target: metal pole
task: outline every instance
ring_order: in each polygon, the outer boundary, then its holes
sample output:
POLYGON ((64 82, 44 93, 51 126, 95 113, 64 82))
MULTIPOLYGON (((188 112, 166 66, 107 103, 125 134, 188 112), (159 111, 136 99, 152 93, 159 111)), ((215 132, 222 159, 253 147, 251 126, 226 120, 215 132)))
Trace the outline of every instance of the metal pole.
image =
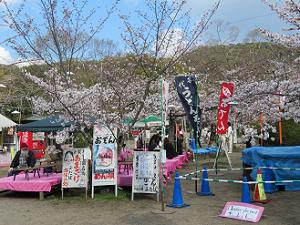
MULTIPOLYGON (((196 135, 195 139, 196 137, 195 144, 196 148, 195 161, 195 168, 197 172, 198 169, 198 157, 197 150, 198 134, 198 117, 199 109, 198 104, 199 106, 198 97, 198 81, 195 81, 196 85, 196 135)), ((195 193, 199 192, 198 191, 198 183, 196 179, 195 181, 195 193)), ((197 173, 195 173, 195 177, 197 178, 197 173)), ((200 143, 199 146, 200 148, 200 143)), ((195 78, 196 80, 196 77, 195 78)))
MULTIPOLYGON (((161 129, 162 133, 162 144, 160 148, 161 148, 160 150, 161 154, 160 155, 162 156, 163 148, 163 144, 165 136, 165 124, 163 108, 165 109, 166 108, 162 105, 164 104, 163 100, 163 81, 162 77, 160 81, 161 97, 161 108, 160 106, 161 113, 161 117, 162 125, 161 129)), ((161 177, 160 181, 161 185, 161 210, 164 211, 165 211, 164 200, 164 181, 163 183, 164 175, 164 163, 162 161, 162 157, 161 158, 161 177)))

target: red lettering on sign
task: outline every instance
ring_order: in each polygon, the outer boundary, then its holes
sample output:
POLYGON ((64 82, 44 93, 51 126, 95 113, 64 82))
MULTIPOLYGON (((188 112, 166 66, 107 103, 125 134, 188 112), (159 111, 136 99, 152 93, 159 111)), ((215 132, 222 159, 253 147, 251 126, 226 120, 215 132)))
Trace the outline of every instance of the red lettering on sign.
POLYGON ((79 182, 80 176, 80 170, 79 166, 80 160, 80 156, 77 154, 75 157, 74 162, 75 160, 75 169, 74 182, 77 182, 75 183, 79 182))
POLYGON ((103 180, 114 179, 114 173, 101 173, 103 174, 99 173, 101 174, 94 174, 94 179, 97 180, 103 180))

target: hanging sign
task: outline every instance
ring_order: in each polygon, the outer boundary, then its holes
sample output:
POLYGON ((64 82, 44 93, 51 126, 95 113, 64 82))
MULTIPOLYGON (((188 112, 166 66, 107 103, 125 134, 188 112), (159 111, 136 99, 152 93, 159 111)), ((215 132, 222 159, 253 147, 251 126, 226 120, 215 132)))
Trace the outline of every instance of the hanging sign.
POLYGON ((200 132, 201 126, 200 121, 201 123, 201 118, 200 101, 198 96, 196 83, 194 75, 189 76, 178 76, 175 78, 177 91, 180 99, 184 108, 191 125, 193 127, 194 133, 194 137, 196 140, 197 134, 197 130, 199 134, 200 132))
POLYGON ((167 119, 168 106, 169 90, 169 82, 168 82, 164 80, 160 81, 162 82, 162 112, 163 116, 162 120, 164 124, 165 127, 167 119))
POLYGON ((92 199, 94 196, 94 186, 115 185, 115 195, 117 195, 117 150, 116 139, 114 134, 108 127, 102 126, 98 124, 94 126, 93 147, 93 158, 92 163, 93 161, 92 172, 92 199))
POLYGON ((84 159, 84 153, 85 149, 81 148, 77 148, 79 149, 68 149, 63 151, 63 157, 62 184, 62 188, 87 188, 88 180, 88 171, 87 160, 84 159))
POLYGON ((234 219, 245 221, 255 222, 259 222, 260 219, 264 210, 264 207, 262 207, 250 204, 238 202, 227 202, 222 212, 222 213, 218 216, 223 217, 234 219))
POLYGON ((217 127, 217 129, 216 134, 226 134, 227 129, 227 125, 230 109, 230 105, 226 103, 226 99, 233 96, 234 86, 234 84, 233 83, 229 83, 223 82, 221 85, 220 97, 220 101, 218 107, 217 127))
POLYGON ((132 201, 134 197, 134 193, 153 193, 158 195, 159 191, 159 179, 160 157, 160 152, 158 151, 134 151, 133 166, 132 192, 132 201))
POLYGON ((43 132, 18 132, 18 136, 20 137, 20 145, 21 147, 24 143, 25 144, 27 145, 29 150, 34 152, 34 156, 37 160, 38 159, 44 158, 44 152, 46 148, 45 143, 45 133, 43 132))

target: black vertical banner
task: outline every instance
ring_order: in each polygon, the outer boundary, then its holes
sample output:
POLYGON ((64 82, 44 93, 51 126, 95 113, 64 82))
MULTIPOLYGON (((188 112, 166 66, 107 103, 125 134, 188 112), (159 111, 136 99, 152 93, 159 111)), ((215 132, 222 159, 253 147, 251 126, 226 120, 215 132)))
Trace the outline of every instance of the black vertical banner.
POLYGON ((201 115, 200 104, 200 100, 197 93, 197 87, 194 74, 189 76, 179 76, 175 78, 177 91, 180 99, 184 108, 190 123, 193 128, 194 132, 194 137, 196 141, 197 139, 197 129, 198 131, 198 143, 200 138, 199 139, 201 128, 201 115), (198 109, 197 111, 197 107, 198 105, 198 109), (197 116, 197 112, 198 110, 198 114, 197 116), (198 121, 198 126, 197 124, 198 121))

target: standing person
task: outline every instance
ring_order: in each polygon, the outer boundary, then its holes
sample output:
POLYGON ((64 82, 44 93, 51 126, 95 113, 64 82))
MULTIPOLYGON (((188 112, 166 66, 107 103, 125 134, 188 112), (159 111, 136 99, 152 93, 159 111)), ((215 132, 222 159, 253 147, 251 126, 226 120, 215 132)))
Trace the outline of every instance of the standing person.
POLYGON ((183 151, 183 146, 184 138, 183 133, 180 129, 179 134, 177 137, 177 153, 180 155, 182 155, 183 151))
POLYGON ((216 143, 216 126, 212 123, 211 125, 209 138, 208 147, 214 146, 216 143))
POLYGON ((228 148, 226 142, 226 134, 218 134, 220 145, 222 150, 225 150, 223 151, 228 152, 228 148))
POLYGON ((164 148, 166 151, 166 155, 167 159, 171 159, 177 156, 178 154, 175 150, 174 146, 172 144, 167 137, 166 139, 165 137, 164 142, 164 148))
POLYGON ((228 126, 226 134, 226 140, 228 149, 228 153, 232 153, 233 151, 233 130, 230 122, 227 123, 228 126))
POLYGON ((246 142, 246 148, 251 148, 252 146, 251 142, 252 140, 252 136, 249 136, 247 141, 246 142))
POLYGON ((142 136, 142 135, 141 133, 138 137, 136 144, 136 148, 139 149, 143 149, 144 147, 144 142, 142 136))
MULTIPOLYGON (((220 148, 222 150, 224 150, 226 156, 229 164, 230 168, 232 168, 232 164, 228 151, 228 145, 226 143, 226 134, 219 134, 220 148)), ((218 158, 218 154, 217 154, 214 165, 214 168, 216 168, 217 158, 218 158)))
POLYGON ((32 151, 29 151, 27 144, 23 143, 22 144, 19 151, 17 152, 12 161, 10 167, 8 171, 8 176, 12 176, 19 173, 18 171, 14 171, 14 169, 18 168, 27 167, 34 167, 36 162, 34 155, 32 151))

